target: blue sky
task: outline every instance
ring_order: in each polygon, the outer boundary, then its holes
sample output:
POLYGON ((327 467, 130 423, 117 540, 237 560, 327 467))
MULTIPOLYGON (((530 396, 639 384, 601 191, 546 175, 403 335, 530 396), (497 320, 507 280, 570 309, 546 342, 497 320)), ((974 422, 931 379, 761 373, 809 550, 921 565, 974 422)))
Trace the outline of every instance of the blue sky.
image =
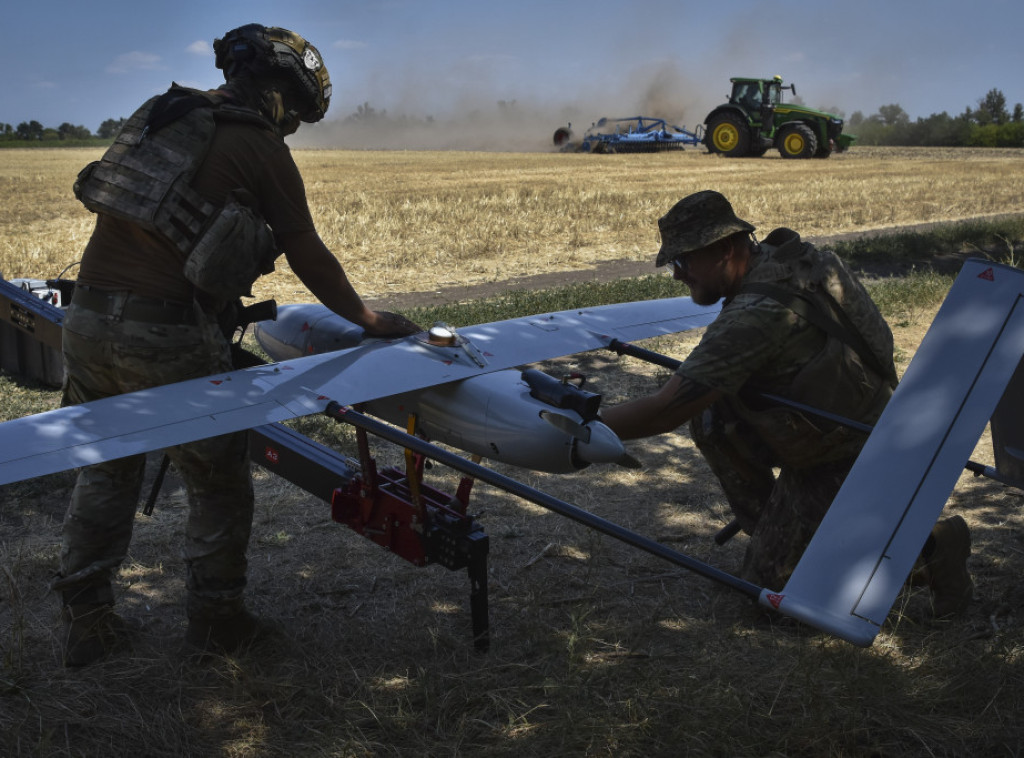
POLYGON ((472 0, 294 0, 290 2, 190 0, 172 2, 59 0, 45 4, 18 3, 4 9, 6 36, 0 51, 0 122, 38 121, 53 128, 66 121, 95 131, 104 119, 128 116, 142 100, 176 82, 205 88, 217 85, 222 77, 213 65, 211 41, 233 27, 252 21, 291 28, 320 48, 334 82, 334 96, 326 122, 303 131, 328 143, 345 132, 340 121, 364 102, 390 113, 444 120, 455 114, 493 111, 498 100, 517 102, 546 140, 566 115, 587 119, 640 115, 662 116, 681 126, 694 127, 729 89, 729 76, 783 75, 808 105, 870 115, 884 104, 899 103, 914 119, 943 111, 957 115, 994 87, 1002 90, 1011 106, 1024 100, 1024 4, 1018 0, 979 0, 969 3, 940 0, 864 0, 858 3, 827 0, 635 0, 472 0))

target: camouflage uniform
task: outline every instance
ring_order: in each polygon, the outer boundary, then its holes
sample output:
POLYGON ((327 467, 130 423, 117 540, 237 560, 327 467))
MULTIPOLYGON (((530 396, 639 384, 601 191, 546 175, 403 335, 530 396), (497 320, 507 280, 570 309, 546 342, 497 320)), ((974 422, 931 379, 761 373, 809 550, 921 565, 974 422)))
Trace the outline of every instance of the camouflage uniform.
POLYGON ((753 256, 738 295, 725 302, 722 312, 677 371, 684 379, 724 393, 724 397, 691 420, 691 435, 720 482, 730 505, 742 528, 750 537, 742 572, 745 579, 772 589, 781 589, 828 508, 866 439, 865 434, 763 400, 761 393, 776 395, 870 424, 876 421, 892 392, 892 334, 865 291, 833 255, 802 242, 796 233, 782 228, 769 235, 753 256), (825 332, 774 298, 743 290, 756 281, 819 298, 826 289, 843 311, 868 315, 867 336, 882 370, 871 368, 856 350, 825 332))
MULTIPOLYGON (((124 319, 119 315, 125 304, 141 300, 123 293, 113 297, 112 314, 106 315, 71 304, 63 325, 63 346, 66 369, 63 404, 74 404, 231 370, 230 349, 215 321, 194 304, 187 324, 164 324, 124 319)), ((246 551, 254 508, 246 431, 182 445, 166 450, 188 489, 190 503, 185 552, 190 615, 231 616, 241 611, 246 572, 246 551)), ((137 455, 81 469, 65 520, 59 578, 53 586, 73 603, 113 603, 111 579, 127 553, 144 473, 145 456, 137 455)))
MULTIPOLYGON (((187 255, 169 238, 119 214, 100 212, 82 258, 77 287, 62 326, 66 376, 63 403, 73 404, 231 370, 230 348, 213 315, 225 313, 225 301, 197 288, 186 276, 187 255)), ((188 492, 190 506, 185 548, 189 618, 218 619, 244 614, 245 556, 254 511, 246 432, 178 446, 167 451, 188 492)), ((189 188, 215 209, 229 206, 232 198, 245 195, 276 236, 315 232, 302 179, 285 142, 270 124, 253 118, 219 119, 204 158, 197 166, 189 188)), ((111 581, 127 552, 144 472, 144 457, 136 456, 81 469, 65 521, 60 571, 53 588, 62 591, 64 605, 111 605, 111 581)), ((167 95, 190 94, 174 87, 167 95)), ((80 176, 78 191, 90 180, 80 176)), ((176 134, 174 121, 166 133, 176 134)))
MULTIPOLYGON (((231 349, 220 327, 234 331, 235 300, 250 293, 254 278, 273 270, 273 261, 285 250, 312 269, 334 271, 336 265, 316 232, 301 176, 284 138, 301 124, 319 122, 328 108, 332 85, 318 50, 293 31, 249 23, 214 41, 215 65, 224 72, 225 84, 209 93, 176 86, 148 100, 128 120, 104 155, 81 171, 74 186, 76 196, 98 219, 83 253, 75 293, 62 327, 66 378, 63 403, 75 404, 230 370, 231 349)), ((205 652, 231 652, 260 635, 263 624, 245 608, 243 597, 254 500, 244 431, 175 447, 166 451, 187 486, 189 504, 186 549, 189 624, 185 642, 205 652)), ((61 592, 65 666, 86 666, 117 647, 126 625, 113 612, 112 578, 127 552, 144 473, 144 456, 134 456, 81 469, 64 525, 60 572, 53 586, 61 592)), ((365 309, 339 268, 327 284, 345 307, 365 309)), ((413 323, 379 316, 376 321, 395 324, 395 334, 417 331, 413 323)))

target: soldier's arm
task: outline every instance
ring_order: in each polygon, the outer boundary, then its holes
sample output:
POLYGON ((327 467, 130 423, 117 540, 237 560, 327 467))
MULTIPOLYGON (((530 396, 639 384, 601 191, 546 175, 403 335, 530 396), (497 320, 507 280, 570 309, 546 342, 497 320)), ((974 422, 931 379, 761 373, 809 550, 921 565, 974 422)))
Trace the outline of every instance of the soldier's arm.
POLYGON ((318 300, 340 316, 364 328, 368 334, 375 336, 391 336, 415 333, 421 331, 419 326, 399 315, 382 311, 375 311, 367 307, 348 279, 343 267, 322 241, 315 230, 278 237, 277 241, 291 269, 318 300))
POLYGON ((721 397, 721 391, 710 389, 675 373, 657 392, 601 411, 601 419, 622 439, 633 439, 662 434, 674 430, 721 397))

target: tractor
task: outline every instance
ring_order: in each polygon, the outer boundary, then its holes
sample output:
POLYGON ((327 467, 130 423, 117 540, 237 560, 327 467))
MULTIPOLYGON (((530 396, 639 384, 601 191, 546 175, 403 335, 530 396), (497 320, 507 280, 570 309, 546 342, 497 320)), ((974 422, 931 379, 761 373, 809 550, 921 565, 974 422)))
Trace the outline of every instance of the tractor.
POLYGON ((842 133, 843 121, 839 116, 800 105, 783 103, 782 91, 788 89, 796 96, 795 84, 784 86, 782 77, 776 76, 770 79, 732 78, 732 93, 727 103, 717 106, 705 119, 704 141, 708 151, 730 157, 761 156, 771 148, 778 149, 783 158, 827 158, 832 153, 845 151, 856 139, 853 135, 842 133))

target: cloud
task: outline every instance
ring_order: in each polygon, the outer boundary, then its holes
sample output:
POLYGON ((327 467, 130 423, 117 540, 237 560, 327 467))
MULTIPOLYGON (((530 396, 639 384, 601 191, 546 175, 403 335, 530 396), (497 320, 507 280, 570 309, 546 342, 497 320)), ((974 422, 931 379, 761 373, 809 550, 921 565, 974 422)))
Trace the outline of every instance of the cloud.
POLYGON ((368 48, 368 46, 365 42, 354 40, 348 40, 344 39, 335 41, 332 46, 333 48, 343 50, 355 50, 368 48))
POLYGON ((161 57, 155 54, 138 51, 133 51, 117 56, 106 68, 106 72, 114 74, 122 74, 140 70, 160 70, 165 68, 161 63, 161 57))
POLYGON ((186 47, 185 49, 187 53, 198 56, 205 57, 212 55, 212 46, 207 40, 197 40, 186 47))

